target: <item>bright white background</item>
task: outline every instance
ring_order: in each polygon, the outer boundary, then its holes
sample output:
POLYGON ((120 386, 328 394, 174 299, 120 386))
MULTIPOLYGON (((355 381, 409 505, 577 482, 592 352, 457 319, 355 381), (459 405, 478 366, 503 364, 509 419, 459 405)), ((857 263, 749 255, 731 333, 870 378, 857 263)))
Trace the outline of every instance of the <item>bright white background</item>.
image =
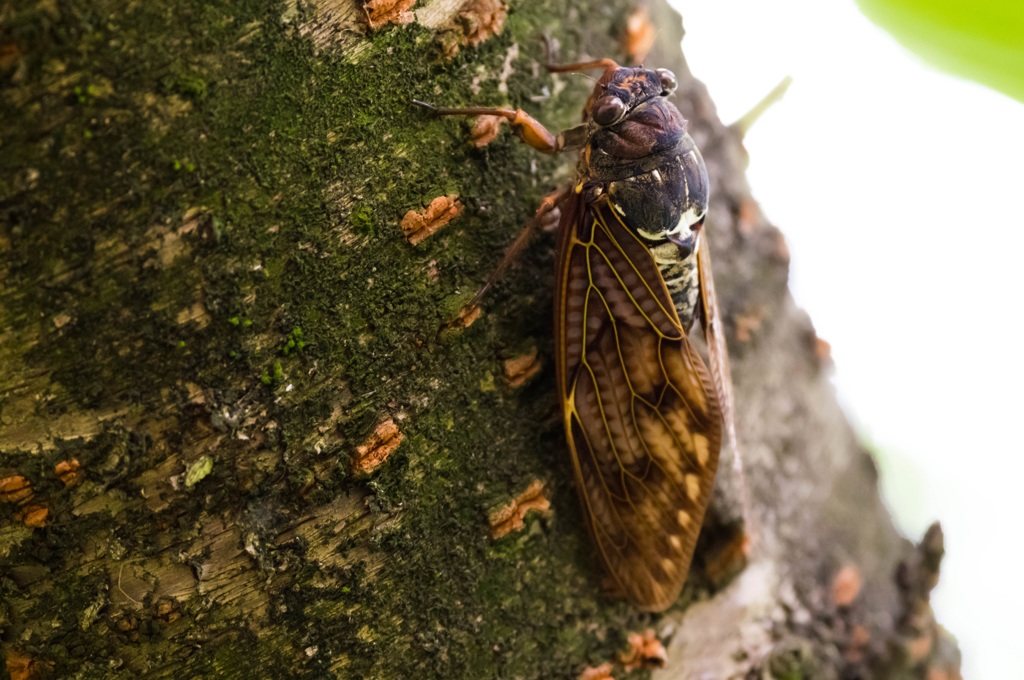
POLYGON ((1024 447, 1022 443, 1024 354, 1021 341, 1024 247, 1024 105, 984 88, 932 70, 861 15, 852 0, 674 0, 687 31, 683 48, 693 73, 706 83, 726 123, 738 119, 788 74, 795 79, 787 95, 762 117, 745 139, 750 155, 749 181, 767 216, 784 231, 792 254, 791 287, 797 302, 809 311, 820 336, 831 343, 838 395, 865 442, 878 448, 887 499, 906 535, 917 541, 933 518, 942 520, 948 550, 934 604, 942 623, 960 640, 966 678, 1020 678, 1024 607, 1024 542, 1020 537, 1024 508, 1024 447))

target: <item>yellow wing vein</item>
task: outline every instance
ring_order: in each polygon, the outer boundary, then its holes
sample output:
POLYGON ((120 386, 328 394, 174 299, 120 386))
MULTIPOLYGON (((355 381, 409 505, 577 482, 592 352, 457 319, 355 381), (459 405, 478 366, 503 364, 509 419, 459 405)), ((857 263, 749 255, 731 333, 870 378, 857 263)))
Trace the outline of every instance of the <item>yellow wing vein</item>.
MULTIPOLYGON (((601 416, 601 420, 606 432, 610 446, 620 470, 620 475, 627 474, 633 479, 642 484, 643 480, 626 471, 626 467, 622 461, 622 457, 616 444, 609 423, 608 415, 604 407, 604 402, 601 396, 601 390, 593 370, 586 358, 585 344, 580 366, 585 366, 593 382, 598 408, 601 416)), ((588 289, 588 300, 586 304, 589 305, 589 294, 591 290, 595 292, 608 314, 612 332, 615 338, 617 347, 617 353, 621 362, 621 349, 618 345, 619 341, 616 321, 606 299, 598 287, 594 286, 588 257, 588 273, 591 277, 591 285, 588 289)), ((626 500, 636 509, 635 505, 630 497, 623 478, 623 486, 627 496, 626 500)), ((630 392, 636 394, 629 382, 628 372, 624 370, 630 392)), ((610 489, 605 485, 606 490, 611 497, 610 489)), ((592 243, 589 247, 600 249, 592 243)))
MULTIPOLYGON (((600 223, 604 232, 627 261, 634 272, 643 283, 645 287, 665 315, 674 321, 674 325, 678 328, 681 337, 685 335, 675 309, 672 305, 667 308, 662 304, 662 300, 648 284, 646 279, 629 257, 619 241, 612 232, 600 211, 594 211, 597 219, 600 223)), ((646 250, 647 246, 640 242, 629 227, 625 224, 614 209, 609 211, 620 225, 625 233, 646 250)))
MULTIPOLYGON (((608 302, 599 288, 591 283, 587 291, 585 310, 589 309, 591 291, 595 293, 608 314, 608 320, 616 345, 616 353, 633 400, 639 400, 649 405, 655 413, 679 451, 683 454, 694 469, 702 469, 693 460, 694 453, 689 446, 680 440, 675 431, 666 421, 662 412, 637 394, 624 360, 619 328, 608 302)), ((653 489, 646 483, 647 475, 641 477, 629 471, 622 461, 622 456, 614 440, 596 376, 584 353, 580 365, 585 367, 594 386, 598 407, 609 445, 618 465, 626 500, 637 515, 641 515, 641 511, 625 482, 626 475, 640 484, 648 496, 653 496, 653 489)), ((629 417, 647 459, 648 470, 652 464, 661 471, 667 483, 680 498, 687 498, 685 490, 677 484, 666 468, 651 451, 641 431, 634 404, 631 400, 629 417)), ((677 389, 663 364, 660 345, 668 339, 663 336, 659 340, 659 364, 666 389, 670 387, 678 394, 682 403, 690 414, 694 415, 687 401, 677 389)), ((591 459, 597 467, 595 450, 584 430, 584 436, 587 441, 591 459)), ((601 481, 607 497, 614 499, 619 497, 610 490, 602 476, 601 481)), ((589 243, 586 248, 596 248, 611 268, 611 263, 597 244, 589 243)), ((593 281, 588 257, 588 273, 593 281)), ((573 411, 580 422, 579 414, 574 406, 573 411)), ((629 297, 639 309, 635 298, 629 297)), ((616 516, 621 520, 621 516, 616 509, 616 516)))
MULTIPOLYGON (((608 546, 613 548, 621 555, 622 551, 603 526, 595 521, 596 514, 592 511, 591 500, 586 492, 582 496, 585 500, 588 509, 587 516, 588 521, 595 535, 599 533, 606 536, 608 546)), ((573 415, 580 426, 579 428, 592 453, 593 449, 577 412, 573 409, 573 415)), ((574 466, 578 479, 582 484, 583 478, 578 459, 575 459, 574 466)), ((620 526, 626 526, 615 504, 611 503, 620 526)), ((608 562, 607 553, 604 548, 605 541, 598 541, 599 547, 608 562)), ((610 498, 614 498, 602 478, 601 482, 606 494, 610 498)), ((570 446, 577 457, 578 455, 575 444, 570 438, 570 446)), ((598 469, 595 463, 595 469, 598 469)))
MULTIPOLYGON (((655 414, 669 433, 673 440, 678 446, 679 450, 685 453, 687 460, 691 462, 691 467, 701 471, 703 466, 693 459, 695 452, 681 441, 674 430, 669 424, 665 418, 661 410, 657 409, 655 414)), ((664 467, 657 463, 657 459, 652 457, 653 461, 663 472, 667 473, 664 467)), ((684 491, 680 487, 676 486, 681 491, 684 491)), ((673 485, 675 486, 674 480, 673 485)))
MULTIPOLYGON (((685 491, 672 477, 665 466, 658 462, 658 457, 653 453, 648 445, 646 438, 640 436, 639 438, 651 465, 658 468, 662 473, 670 486, 685 497, 685 491)), ((673 428, 669 425, 660 409, 651 409, 662 424, 680 451, 684 453, 688 461, 693 462, 693 451, 679 439, 673 428)), ((632 410, 633 423, 639 433, 640 430, 639 423, 637 419, 634 406, 632 410)), ((700 470, 699 464, 690 466, 700 470)))
MULTIPOLYGON (((660 407, 660 398, 658 405, 652 404, 638 394, 625 362, 619 328, 606 299, 597 287, 591 286, 600 299, 609 315, 609 320, 616 347, 616 353, 623 370, 623 374, 632 397, 630 409, 630 417, 638 439, 645 452, 650 465, 657 467, 675 490, 685 495, 684 491, 674 480, 650 449, 645 438, 641 433, 641 428, 636 413, 635 401, 638 400, 650 407, 662 424, 679 450, 685 454, 688 460, 694 463, 693 459, 694 451, 679 438, 674 430, 665 419, 660 407)), ((658 349, 659 365, 664 383, 662 398, 666 389, 672 389, 678 396, 695 423, 699 421, 688 402, 676 387, 663 363, 661 346, 666 340, 663 335, 658 341, 659 345, 658 349)), ((601 411, 607 433, 619 466, 623 467, 621 457, 610 436, 610 429, 607 424, 607 416, 602 406, 601 411)), ((584 355, 581 364, 586 365, 596 386, 596 379, 584 355)), ((650 492, 649 486, 640 478, 635 475, 629 475, 639 482, 650 492)), ((600 247, 592 243, 589 247, 597 248, 600 253, 600 247)), ((692 466, 698 470, 702 467, 698 464, 692 466)), ((586 304, 589 305, 589 293, 586 304)))
MULTIPOLYGON (((611 507, 620 526, 626 526, 615 502, 616 496, 608 486, 601 473, 596 456, 597 449, 592 442, 575 403, 577 377, 573 382, 569 397, 564 404, 568 418, 567 423, 574 417, 579 426, 579 430, 587 446, 587 453, 611 507)), ((595 516, 588 493, 581 494, 588 509, 587 516, 595 536, 599 533, 605 536, 605 541, 598 541, 599 547, 607 564, 611 562, 604 546, 608 545, 622 556, 622 551, 605 528, 595 521, 595 516)), ((600 394, 594 374, 586 359, 587 333, 587 325, 584 320, 581 345, 580 367, 585 367, 593 384, 599 407, 602 409, 602 420, 610 444, 612 440, 600 400, 600 394)), ((584 295, 583 320, 588 318, 591 289, 602 299, 607 311, 607 304, 596 285, 594 287, 589 257, 585 257, 589 285, 584 295)), ((568 439, 573 453, 574 470, 581 486, 584 480, 578 453, 574 441, 570 435, 568 439)), ((592 238, 588 243, 574 238, 567 246, 570 252, 576 246, 583 247, 585 256, 594 244, 592 238)), ((609 318, 614 323, 609 309, 609 318)))
POLYGON ((593 205, 562 225, 567 231, 561 244, 559 291, 560 386, 566 432, 586 520, 608 572, 623 593, 644 609, 659 610, 667 606, 683 585, 696 531, 709 493, 709 467, 713 471, 718 452, 716 384, 690 346, 677 314, 656 266, 653 272, 634 246, 621 240, 631 238, 650 256, 644 245, 613 211, 614 223, 593 205), (571 354, 565 332, 569 312, 583 320, 571 330, 571 354), (699 473, 699 495, 693 490, 690 472, 699 473), (683 522, 684 510, 691 512, 692 525, 683 522))
MULTIPOLYGON (((583 340, 581 347, 580 367, 585 368, 593 385, 597 405, 608 442, 620 470, 620 475, 625 471, 621 456, 615 443, 601 397, 601 393, 596 376, 586 357, 586 326, 584 322, 583 340)), ((593 444, 575 405, 575 398, 567 403, 569 413, 575 417, 580 426, 580 431, 587 444, 588 454, 606 495, 620 525, 626 528, 627 524, 623 519, 615 502, 618 496, 613 493, 600 471, 601 467, 596 457, 597 448, 593 444)), ((586 259, 589 282, 584 303, 584 319, 586 319, 590 303, 590 291, 595 292, 608 313, 610 322, 614 329, 615 321, 607 302, 598 287, 594 285, 589 256, 586 259)), ((626 484, 622 478, 626 498, 620 499, 627 501, 635 511, 637 507, 626 490, 626 484)), ((601 527, 601 533, 605 534, 609 540, 609 544, 622 554, 605 530, 601 527)), ((577 479, 583 480, 582 472, 578 466, 578 461, 574 461, 576 465, 577 479)), ((590 524, 596 528, 600 527, 593 522, 594 512, 589 512, 590 524)), ((595 247, 593 243, 580 243, 588 252, 590 247, 595 247)), ((634 479, 643 485, 642 480, 630 475, 634 479)), ((580 453, 571 444, 577 457, 580 453)), ((578 378, 573 383, 573 395, 578 378)), ((587 505, 590 510, 590 502, 587 498, 587 505)), ((585 499, 587 494, 583 493, 585 499)))
MULTIPOLYGON (((665 393, 671 389, 683 403, 694 422, 702 422, 704 419, 698 416, 691 407, 688 400, 685 396, 678 388, 674 381, 669 376, 669 372, 664 363, 664 356, 662 352, 662 348, 659 343, 658 358, 662 373, 666 378, 663 391, 659 403, 659 412, 661 402, 664 398, 665 393)), ((684 351, 684 347, 680 347, 680 352, 684 351)), ((687 355, 688 363, 690 358, 687 355)))
MULTIPOLYGON (((674 307, 668 311, 661 303, 659 297, 648 284, 646 279, 643 275, 635 266, 604 221, 602 215, 595 211, 595 219, 600 222, 605 234, 624 258, 662 312, 671 320, 673 325, 679 333, 680 337, 685 336, 674 307)), ((669 337, 660 331, 655 323, 643 309, 603 250, 595 244, 591 244, 591 247, 595 247, 608 265, 610 270, 621 285, 623 290, 633 303, 637 310, 651 326, 653 330, 663 337, 669 337)))
MULTIPOLYGON (((594 511, 589 492, 586 488, 579 451, 572 433, 572 423, 575 422, 587 448, 594 472, 599 479, 620 527, 626 527, 610 490, 601 475, 595 456, 595 449, 576 406, 577 375, 569 388, 570 376, 565 375, 566 391, 562 395, 567 435, 575 475, 581 490, 580 496, 586 508, 586 517, 605 564, 610 565, 614 563, 609 550, 614 550, 621 559, 625 559, 624 544, 620 547, 610 534, 607 528, 597 521, 597 515, 594 511)), ((591 272, 588 251, 593 242, 593 237, 587 242, 581 240, 573 234, 568 236, 564 245, 563 260, 568 265, 577 247, 583 248, 586 263, 589 285, 584 294, 583 326, 580 347, 580 366, 586 365, 585 350, 587 343, 587 326, 585 321, 588 317, 590 290, 595 288, 591 272)), ((609 569, 610 573, 623 592, 629 592, 629 587, 617 570, 609 569)), ((565 295, 563 291, 560 314, 564 324, 565 304, 565 295)), ((564 290, 567 275, 562 273, 561 284, 564 290)))

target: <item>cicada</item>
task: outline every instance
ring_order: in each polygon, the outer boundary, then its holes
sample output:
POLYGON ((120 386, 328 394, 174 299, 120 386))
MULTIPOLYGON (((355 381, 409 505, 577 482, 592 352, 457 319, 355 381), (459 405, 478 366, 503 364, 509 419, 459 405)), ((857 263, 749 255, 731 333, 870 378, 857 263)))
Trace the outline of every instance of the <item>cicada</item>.
POLYGON ((520 140, 545 154, 580 151, 575 182, 558 196, 547 198, 530 225, 539 224, 544 214, 560 206, 555 305, 557 386, 576 483, 589 531, 615 590, 643 611, 663 611, 676 600, 686 579, 711 492, 723 439, 732 437, 731 392, 727 353, 715 296, 707 238, 703 227, 708 210, 709 182, 706 167, 681 114, 669 99, 677 87, 676 77, 666 69, 627 68, 607 59, 548 68, 553 72, 604 68, 586 105, 582 124, 555 135, 523 111, 504 108, 445 109, 418 102, 441 115, 488 115, 504 117, 520 140), (700 320, 706 340, 710 369, 687 337, 695 320, 700 320))

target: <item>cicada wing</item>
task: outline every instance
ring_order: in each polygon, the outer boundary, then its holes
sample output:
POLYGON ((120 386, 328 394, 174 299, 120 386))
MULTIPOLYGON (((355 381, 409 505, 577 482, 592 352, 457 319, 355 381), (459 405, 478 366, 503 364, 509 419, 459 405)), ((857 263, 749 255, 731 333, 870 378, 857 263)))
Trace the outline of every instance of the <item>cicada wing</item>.
POLYGON ((711 492, 721 443, 721 411, 712 377, 687 339, 651 253, 613 214, 605 202, 586 207, 574 196, 563 209, 556 310, 558 377, 565 426, 585 517, 604 563, 620 592, 642 610, 661 611, 673 603, 683 587, 711 492))
POLYGON ((756 543, 757 532, 751 494, 744 469, 743 458, 737 439, 731 373, 724 329, 719 311, 711 265, 711 257, 706 232, 702 232, 698 253, 698 273, 701 296, 700 313, 701 324, 704 330, 713 382, 721 405, 726 439, 733 455, 733 470, 738 483, 747 544, 745 550, 750 551, 756 543))
POLYGON ((736 438, 731 374, 724 329, 719 311, 711 266, 710 249, 706 232, 701 232, 698 254, 698 272, 701 297, 700 318, 706 341, 711 373, 721 405, 728 444, 734 450, 734 455, 738 455, 736 438))

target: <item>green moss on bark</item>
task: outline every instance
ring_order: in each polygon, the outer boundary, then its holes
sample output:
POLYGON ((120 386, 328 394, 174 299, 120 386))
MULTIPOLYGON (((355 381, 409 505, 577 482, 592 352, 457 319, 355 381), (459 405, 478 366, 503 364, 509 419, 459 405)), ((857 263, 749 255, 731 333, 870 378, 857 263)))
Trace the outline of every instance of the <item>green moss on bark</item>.
MULTIPOLYGON (((566 90, 539 104, 529 98, 555 89, 551 76, 535 77, 530 66, 542 58, 537 34, 566 8, 513 5, 504 33, 444 63, 432 32, 415 24, 376 31, 358 64, 301 34, 312 8, 289 10, 275 2, 163 4, 110 1, 97 4, 70 1, 20 8, 4 23, 2 43, 16 46, 17 57, 4 71, 0 205, 8 266, 5 320, 22 341, 5 351, 3 371, 44 374, 33 415, 44 418, 111 408, 121 415, 99 427, 100 435, 58 443, 41 456, 24 449, 3 451, 0 463, 29 476, 51 506, 52 524, 32 533, 4 526, 17 545, 2 555, 10 612, 2 622, 4 642, 54 664, 57 675, 253 677, 571 677, 584 664, 609 660, 643 618, 600 596, 576 505, 549 377, 513 391, 499 381, 501 356, 534 341, 550 366, 551 238, 529 252, 488 303, 495 311, 464 332, 438 340, 438 328, 485 279, 565 162, 538 157, 506 134, 480 151, 466 145, 466 124, 428 117, 409 101, 523 105, 555 129, 573 124, 589 85, 584 79, 561 78, 566 90), (205 558, 167 548, 198 541, 211 517, 236 525, 268 606, 265 616, 240 614, 200 592, 185 599, 174 623, 156 617, 152 600, 133 602, 117 594, 125 565, 149 559, 197 567, 205 558), (368 493, 370 532, 339 545, 341 567, 308 560, 309 543, 274 541, 297 518, 350 492, 368 493), (555 512, 499 542, 489 538, 486 514, 537 478, 548 481, 555 512), (347 459, 383 417, 395 417, 406 440, 368 481, 348 474, 347 459), (467 207, 458 220, 414 248, 397 227, 406 211, 456 192, 467 207), (66 489, 52 475, 53 463, 73 455, 82 460, 87 482, 66 489), (502 94, 498 76, 513 44, 520 50, 502 94)), ((616 12, 603 6, 594 23, 610 27, 616 12)))

